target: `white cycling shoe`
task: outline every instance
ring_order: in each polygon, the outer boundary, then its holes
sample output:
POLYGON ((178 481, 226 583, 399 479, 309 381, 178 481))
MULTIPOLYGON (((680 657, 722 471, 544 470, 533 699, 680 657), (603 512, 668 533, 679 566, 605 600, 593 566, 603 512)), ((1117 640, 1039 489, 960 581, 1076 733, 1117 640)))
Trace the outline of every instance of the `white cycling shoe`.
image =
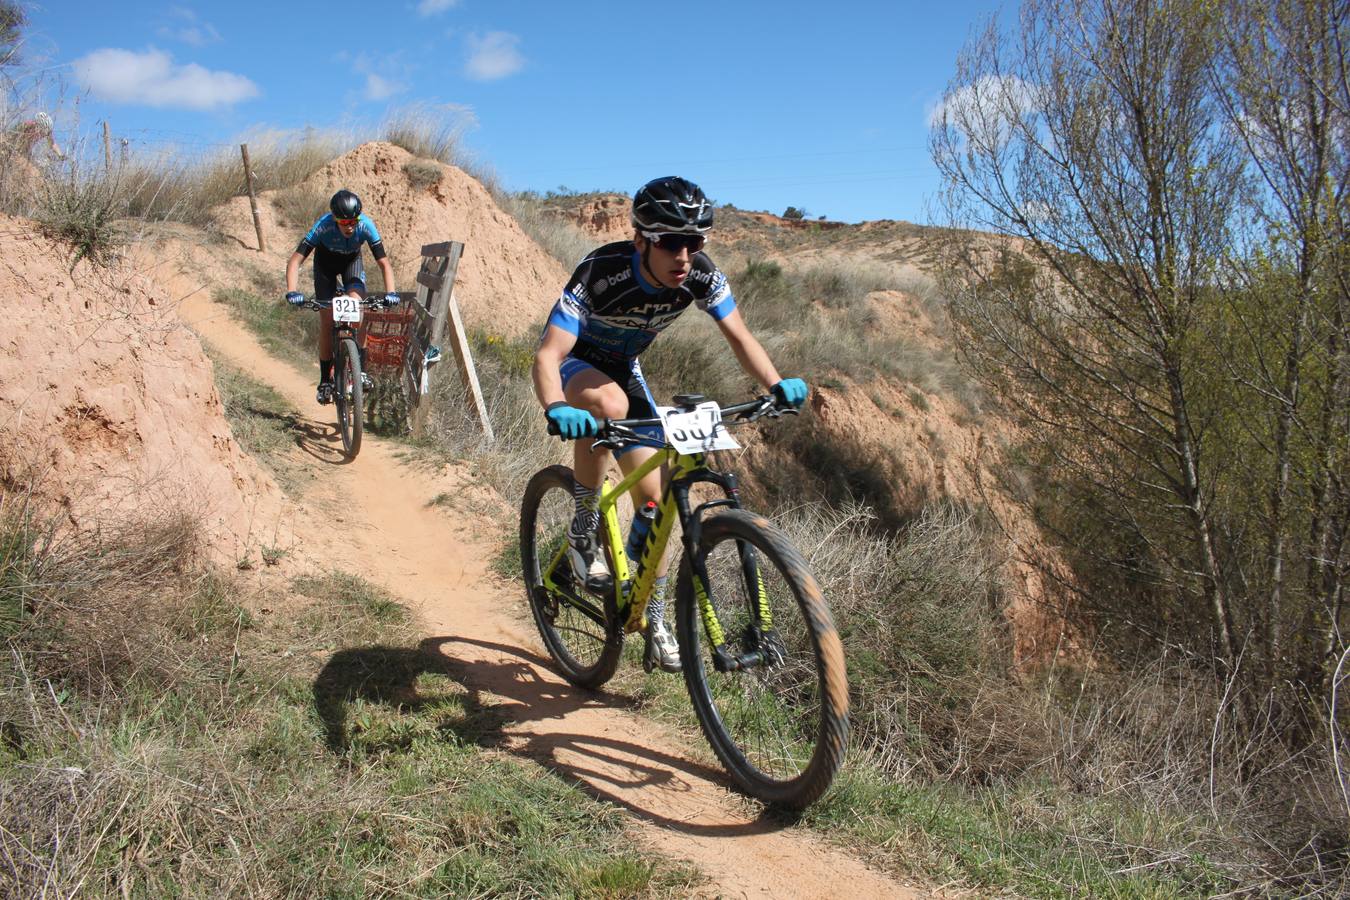
POLYGON ((644 661, 644 670, 651 672, 655 667, 670 673, 680 672, 682 668, 680 653, 676 637, 672 634, 664 620, 650 619, 646 633, 646 643, 644 661))
POLYGON ((613 588, 613 579, 598 540, 594 533, 581 534, 569 529, 568 536, 568 558, 575 578, 589 590, 602 595, 608 594, 613 588))

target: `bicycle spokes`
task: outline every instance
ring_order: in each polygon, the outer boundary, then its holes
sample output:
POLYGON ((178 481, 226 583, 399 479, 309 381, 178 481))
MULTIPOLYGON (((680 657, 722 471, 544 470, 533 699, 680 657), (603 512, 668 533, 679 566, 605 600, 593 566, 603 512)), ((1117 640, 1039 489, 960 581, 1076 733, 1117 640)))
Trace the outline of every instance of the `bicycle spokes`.
POLYGON ((523 568, 531 606, 545 644, 567 678, 577 684, 594 687, 611 677, 622 649, 622 635, 602 600, 590 596, 577 582, 566 555, 567 530, 574 511, 569 471, 555 466, 536 475, 527 488, 525 501, 522 505, 521 540, 523 568))
POLYGON ((757 797, 792 805, 811 801, 824 790, 842 758, 842 744, 836 745, 825 736, 846 734, 847 696, 832 689, 827 693, 822 660, 843 662, 839 652, 821 653, 824 642, 839 643, 827 618, 816 613, 820 592, 781 532, 745 513, 721 514, 708 520, 698 558, 685 569, 690 611, 683 613, 682 625, 693 632, 681 647, 690 687, 706 733, 729 770, 757 797), (732 530, 755 535, 751 541, 732 530))

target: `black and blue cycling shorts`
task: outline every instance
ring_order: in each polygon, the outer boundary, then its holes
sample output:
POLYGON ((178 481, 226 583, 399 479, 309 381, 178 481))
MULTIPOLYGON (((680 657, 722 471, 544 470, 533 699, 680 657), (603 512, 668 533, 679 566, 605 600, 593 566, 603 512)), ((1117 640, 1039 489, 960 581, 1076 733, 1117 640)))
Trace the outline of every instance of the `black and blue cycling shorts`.
POLYGON ((319 303, 327 303, 340 293, 345 294, 354 289, 364 298, 366 294, 364 268, 360 252, 352 254, 336 253, 321 246, 316 249, 313 266, 314 270, 315 298, 319 303))
MULTIPOLYGON (((656 405, 636 357, 607 363, 585 360, 569 354, 561 363, 560 372, 563 388, 579 373, 588 369, 594 369, 614 381, 626 394, 629 404, 626 418, 657 418, 656 405)), ((639 433, 653 440, 652 447, 660 447, 664 439, 664 429, 659 424, 634 429, 639 433)), ((631 445, 616 452, 617 458, 635 447, 631 445)))

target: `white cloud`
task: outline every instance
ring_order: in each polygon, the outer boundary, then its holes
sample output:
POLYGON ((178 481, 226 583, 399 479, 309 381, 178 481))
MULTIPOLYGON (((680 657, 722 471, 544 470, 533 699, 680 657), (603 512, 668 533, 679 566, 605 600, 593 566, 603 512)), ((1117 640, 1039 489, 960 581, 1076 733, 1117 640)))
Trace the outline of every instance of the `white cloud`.
POLYGON ((159 26, 156 33, 162 37, 183 42, 195 47, 199 47, 221 41, 221 36, 212 23, 201 20, 193 10, 182 7, 172 7, 169 16, 180 21, 173 24, 159 26))
POLYGON ((952 128, 966 138, 988 147, 1000 146, 1010 139, 1016 122, 1035 108, 1037 92, 1034 86, 1015 76, 998 76, 984 75, 971 84, 963 85, 945 96, 928 114, 929 128, 952 128))
POLYGON ((524 66, 525 60, 517 49, 520 39, 517 35, 506 32, 495 31, 483 35, 471 34, 466 37, 470 50, 465 70, 469 78, 483 81, 503 78, 515 73, 524 66))
POLYGON ((141 53, 117 48, 107 48, 95 51, 75 61, 73 67, 77 78, 94 96, 111 102, 203 110, 230 105, 259 95, 259 89, 250 79, 234 73, 208 70, 196 64, 176 65, 168 53, 153 49, 141 53))
POLYGON ((406 90, 406 86, 402 84, 383 77, 374 73, 367 73, 364 94, 366 99, 374 101, 381 101, 406 90))
POLYGON ((417 7, 417 12, 423 16, 430 16, 440 13, 457 6, 460 0, 420 0, 417 7))

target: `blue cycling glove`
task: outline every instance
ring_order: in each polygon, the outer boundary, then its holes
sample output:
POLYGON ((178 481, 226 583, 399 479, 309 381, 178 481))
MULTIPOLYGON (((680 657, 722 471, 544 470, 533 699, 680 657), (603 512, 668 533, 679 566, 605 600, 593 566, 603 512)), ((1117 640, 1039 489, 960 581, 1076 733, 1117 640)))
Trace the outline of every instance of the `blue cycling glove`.
POLYGON ((299 307, 304 305, 304 297, 302 293, 297 291, 290 291, 285 294, 285 299, 287 303, 294 307, 299 307))
POLYGON ((551 424, 555 426, 558 434, 565 439, 574 439, 592 436, 598 432, 598 424, 590 412, 569 405, 560 401, 549 406, 546 410, 546 417, 551 424))
POLYGON ((384 302, 386 306, 393 307, 399 306, 401 302, 401 298, 399 294, 395 292, 387 292, 384 297, 384 302))
POLYGON ((772 386, 771 391, 781 404, 796 409, 800 408, 806 399, 808 392, 808 387, 802 379, 796 378, 789 378, 781 380, 772 386))

